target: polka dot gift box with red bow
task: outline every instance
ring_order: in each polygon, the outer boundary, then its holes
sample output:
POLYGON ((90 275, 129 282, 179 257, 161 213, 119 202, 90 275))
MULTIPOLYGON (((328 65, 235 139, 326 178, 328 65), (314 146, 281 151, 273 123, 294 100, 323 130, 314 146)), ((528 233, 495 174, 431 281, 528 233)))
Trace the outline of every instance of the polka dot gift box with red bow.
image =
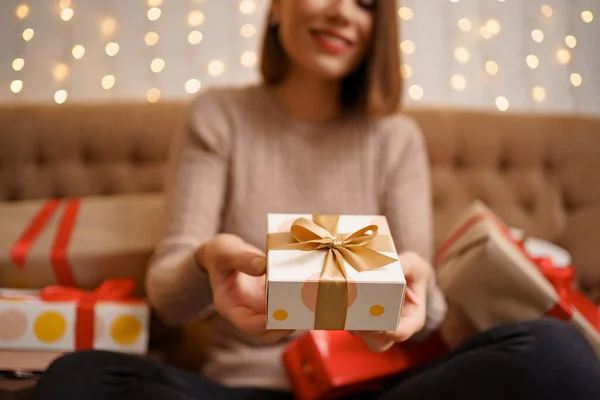
POLYGON ((147 351, 148 339, 149 309, 147 303, 139 299, 130 297, 136 284, 130 279, 112 279, 106 281, 93 291, 84 291, 70 287, 56 286, 46 287, 40 291, 22 290, 0 290, 0 350, 27 350, 64 352, 88 349, 99 349, 142 354, 147 351))
POLYGON ((405 294, 406 282, 386 218, 382 216, 268 214, 267 256, 267 329, 318 330, 397 330, 405 294))

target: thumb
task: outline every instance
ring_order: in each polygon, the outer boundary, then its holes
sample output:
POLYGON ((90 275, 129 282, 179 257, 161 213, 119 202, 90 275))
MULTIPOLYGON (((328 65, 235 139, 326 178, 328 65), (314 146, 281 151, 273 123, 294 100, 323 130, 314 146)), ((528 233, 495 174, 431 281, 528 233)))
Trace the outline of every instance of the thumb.
POLYGON ((219 272, 226 275, 233 271, 239 271, 252 276, 260 276, 265 273, 266 265, 266 259, 263 253, 257 248, 245 242, 237 236, 233 235, 224 235, 216 239, 214 244, 214 250, 207 252, 208 262, 219 272))

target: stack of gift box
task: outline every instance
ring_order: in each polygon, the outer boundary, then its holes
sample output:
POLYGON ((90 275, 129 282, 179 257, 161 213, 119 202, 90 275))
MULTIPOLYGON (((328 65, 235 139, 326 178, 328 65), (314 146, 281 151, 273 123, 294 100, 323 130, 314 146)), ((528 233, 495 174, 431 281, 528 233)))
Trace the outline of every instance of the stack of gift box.
POLYGON ((149 338, 149 308, 144 299, 144 276, 147 263, 161 232, 163 217, 162 197, 158 195, 121 195, 96 197, 22 201, 0 204, 0 325, 0 370, 43 370, 55 358, 66 352, 88 349, 100 349, 142 354, 146 352, 149 338))
MULTIPOLYGON (((291 343, 283 353, 282 358, 297 398, 303 400, 326 399, 379 387, 395 375, 430 362, 447 354, 448 350, 439 331, 420 343, 400 343, 381 353, 372 353, 360 338, 347 332, 354 330, 395 330, 401 319, 406 284, 385 218, 380 216, 362 216, 282 215, 269 215, 267 302, 267 328, 272 329, 299 329, 309 331, 291 343)), ((527 238, 515 228, 511 229, 481 202, 476 201, 457 221, 440 248, 434 263, 437 273, 438 283, 448 300, 458 307, 476 329, 481 331, 504 323, 529 320, 545 316, 559 318, 572 324, 584 334, 600 358, 600 313, 598 308, 573 287, 574 270, 567 252, 549 243, 533 238, 527 238)))
MULTIPOLYGON (((144 277, 148 261, 162 231, 163 215, 162 197, 153 195, 123 196, 23 202, 0 205, 0 329, 0 370, 30 369, 43 370, 52 359, 65 352, 87 349, 102 349, 141 354, 146 353, 149 336, 149 306, 143 299, 144 277)), ((428 362, 448 352, 439 332, 420 343, 400 343, 381 353, 372 353, 361 339, 348 331, 395 331, 400 323, 407 285, 386 217, 374 215, 323 215, 269 214, 266 236, 267 259, 266 326, 268 330, 302 330, 308 332, 290 343, 281 356, 297 398, 304 400, 324 399, 377 387, 394 375, 428 362)), ((567 253, 549 244, 550 252, 540 251, 540 242, 517 235, 479 201, 461 216, 441 247, 435 260, 438 283, 447 298, 458 306, 476 328, 482 330, 507 322, 531 319, 546 315, 568 321, 582 331, 600 357, 600 314, 597 307, 573 288, 574 267, 569 263, 567 253)))

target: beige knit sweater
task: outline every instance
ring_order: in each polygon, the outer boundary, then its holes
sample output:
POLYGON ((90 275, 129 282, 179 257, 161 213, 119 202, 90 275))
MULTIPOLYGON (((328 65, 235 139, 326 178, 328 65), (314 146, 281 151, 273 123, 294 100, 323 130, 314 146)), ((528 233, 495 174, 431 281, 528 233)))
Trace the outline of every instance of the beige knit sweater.
MULTIPOLYGON (((212 294, 207 276, 194 264, 193 253, 200 244, 219 232, 234 233, 251 244, 264 249, 267 213, 382 214, 387 217, 398 251, 412 250, 429 260, 432 255, 432 223, 430 181, 426 148, 417 124, 405 116, 397 115, 378 120, 346 117, 338 121, 323 123, 308 123, 296 120, 283 110, 264 86, 252 86, 243 88, 206 90, 191 103, 188 128, 178 142, 170 180, 167 229, 149 268, 147 283, 148 296, 157 313, 169 324, 181 325, 211 313, 212 294)), ((203 372, 207 377, 231 386, 248 386, 281 389, 288 389, 288 381, 279 358, 286 341, 273 345, 263 345, 258 340, 246 336, 221 317, 213 318, 210 357, 203 372)), ((441 323, 446 311, 446 303, 433 281, 429 290, 427 327, 418 336, 425 335, 441 323)))

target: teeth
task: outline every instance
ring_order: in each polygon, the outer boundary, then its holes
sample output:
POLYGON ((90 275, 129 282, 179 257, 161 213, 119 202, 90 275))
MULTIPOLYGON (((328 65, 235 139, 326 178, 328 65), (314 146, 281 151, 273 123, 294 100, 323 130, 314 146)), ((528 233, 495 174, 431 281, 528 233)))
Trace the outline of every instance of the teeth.
POLYGON ((326 33, 319 33, 319 37, 320 36, 324 39, 335 45, 341 46, 346 45, 346 42, 344 40, 334 36, 330 35, 326 33))

